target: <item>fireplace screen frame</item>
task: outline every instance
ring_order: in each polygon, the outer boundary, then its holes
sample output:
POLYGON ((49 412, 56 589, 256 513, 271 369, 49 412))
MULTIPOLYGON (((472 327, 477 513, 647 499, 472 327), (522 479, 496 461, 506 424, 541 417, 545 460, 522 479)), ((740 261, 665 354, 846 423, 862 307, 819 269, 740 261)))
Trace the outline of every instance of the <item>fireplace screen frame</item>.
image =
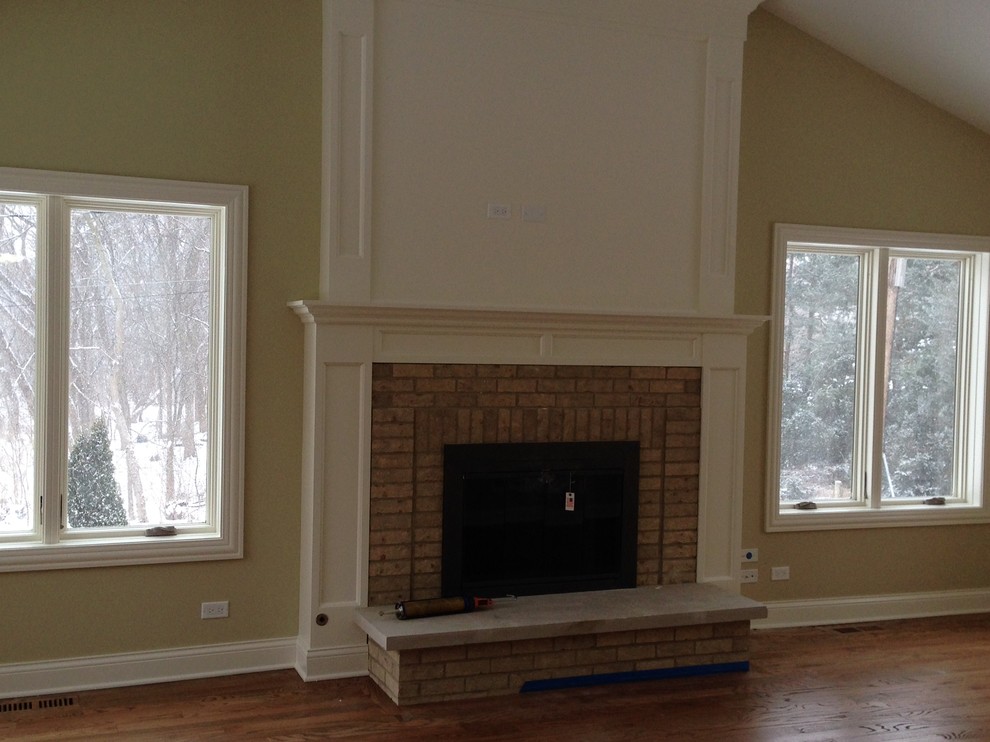
POLYGON ((441 571, 441 595, 528 595, 626 588, 636 586, 640 446, 638 441, 451 444, 444 445, 443 516, 441 571), (533 537, 514 548, 532 549, 531 555, 543 548, 544 571, 478 577, 465 544, 472 536, 472 508, 465 508, 465 489, 474 490, 474 497, 510 497, 491 481, 501 479, 509 483, 505 489, 515 493, 517 507, 520 488, 527 489, 534 499, 543 499, 543 514, 539 523, 533 522, 533 512, 540 509, 539 503, 530 501, 527 525, 533 537), (615 493, 614 501, 602 501, 602 492, 575 492, 569 511, 567 492, 587 488, 572 486, 574 482, 601 482, 611 479, 615 493), (570 544, 574 562, 594 568, 589 573, 570 573, 570 558, 549 557, 547 550, 560 543, 570 544), (589 553, 598 547, 583 540, 593 538, 594 531, 604 532, 605 542, 613 542, 609 554, 596 557, 589 553), (530 543, 541 532, 541 544, 530 543))

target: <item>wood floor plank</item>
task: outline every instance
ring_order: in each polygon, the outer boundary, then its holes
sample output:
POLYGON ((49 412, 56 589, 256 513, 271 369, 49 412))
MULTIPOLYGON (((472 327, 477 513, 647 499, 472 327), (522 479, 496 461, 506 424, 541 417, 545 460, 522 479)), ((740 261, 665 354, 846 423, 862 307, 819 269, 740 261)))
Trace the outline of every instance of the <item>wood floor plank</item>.
POLYGON ((570 689, 411 707, 396 707, 366 678, 305 683, 291 670, 127 688, 79 692, 71 708, 40 712, 0 713, 0 739, 29 742, 99 740, 161 740, 167 742, 210 742, 214 740, 271 740, 290 742, 333 739, 414 742, 429 740, 579 740, 583 742, 623 742, 664 739, 706 742, 852 741, 909 742, 916 740, 990 740, 990 614, 842 626, 756 631, 751 636, 751 672, 570 689))

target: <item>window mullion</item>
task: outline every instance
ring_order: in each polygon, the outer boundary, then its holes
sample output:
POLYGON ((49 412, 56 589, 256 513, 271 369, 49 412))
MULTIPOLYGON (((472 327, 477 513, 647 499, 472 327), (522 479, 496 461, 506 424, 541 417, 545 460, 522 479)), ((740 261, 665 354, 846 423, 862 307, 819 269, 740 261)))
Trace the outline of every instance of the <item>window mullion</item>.
POLYGON ((888 337, 887 314, 889 250, 884 247, 872 251, 871 258, 874 297, 871 305, 874 315, 871 319, 873 342, 870 373, 871 407, 868 447, 868 488, 866 499, 870 508, 877 509, 881 507, 882 481, 885 474, 884 449, 884 429, 887 382, 885 375, 887 356, 886 349, 888 337))
POLYGON ((68 347, 68 211, 62 198, 52 196, 45 199, 41 223, 38 276, 38 352, 39 356, 38 443, 37 475, 38 487, 43 497, 43 542, 53 544, 59 541, 64 519, 64 504, 66 484, 68 347))

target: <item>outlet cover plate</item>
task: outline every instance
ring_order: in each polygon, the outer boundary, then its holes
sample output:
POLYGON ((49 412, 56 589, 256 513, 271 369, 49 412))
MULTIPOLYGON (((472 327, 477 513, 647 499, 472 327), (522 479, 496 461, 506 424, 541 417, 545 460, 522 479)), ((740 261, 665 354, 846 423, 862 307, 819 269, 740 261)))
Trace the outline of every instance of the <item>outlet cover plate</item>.
POLYGON ((227 618, 229 614, 229 606, 228 601, 216 601, 214 602, 203 602, 201 605, 201 619, 208 619, 227 618))

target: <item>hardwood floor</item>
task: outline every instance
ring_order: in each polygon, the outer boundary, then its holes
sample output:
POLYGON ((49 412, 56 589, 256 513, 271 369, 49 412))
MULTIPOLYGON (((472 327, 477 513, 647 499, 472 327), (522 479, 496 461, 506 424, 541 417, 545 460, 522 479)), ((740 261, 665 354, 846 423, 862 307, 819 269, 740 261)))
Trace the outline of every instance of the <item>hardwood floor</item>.
POLYGON ((753 632, 751 672, 536 693, 491 699, 397 708, 365 678, 303 683, 292 670, 73 694, 72 705, 38 711, 0 712, 0 740, 275 740, 290 741, 335 739, 410 742, 422 740, 622 740, 715 740, 719 742, 785 740, 990 740, 990 614, 969 616, 753 632))

